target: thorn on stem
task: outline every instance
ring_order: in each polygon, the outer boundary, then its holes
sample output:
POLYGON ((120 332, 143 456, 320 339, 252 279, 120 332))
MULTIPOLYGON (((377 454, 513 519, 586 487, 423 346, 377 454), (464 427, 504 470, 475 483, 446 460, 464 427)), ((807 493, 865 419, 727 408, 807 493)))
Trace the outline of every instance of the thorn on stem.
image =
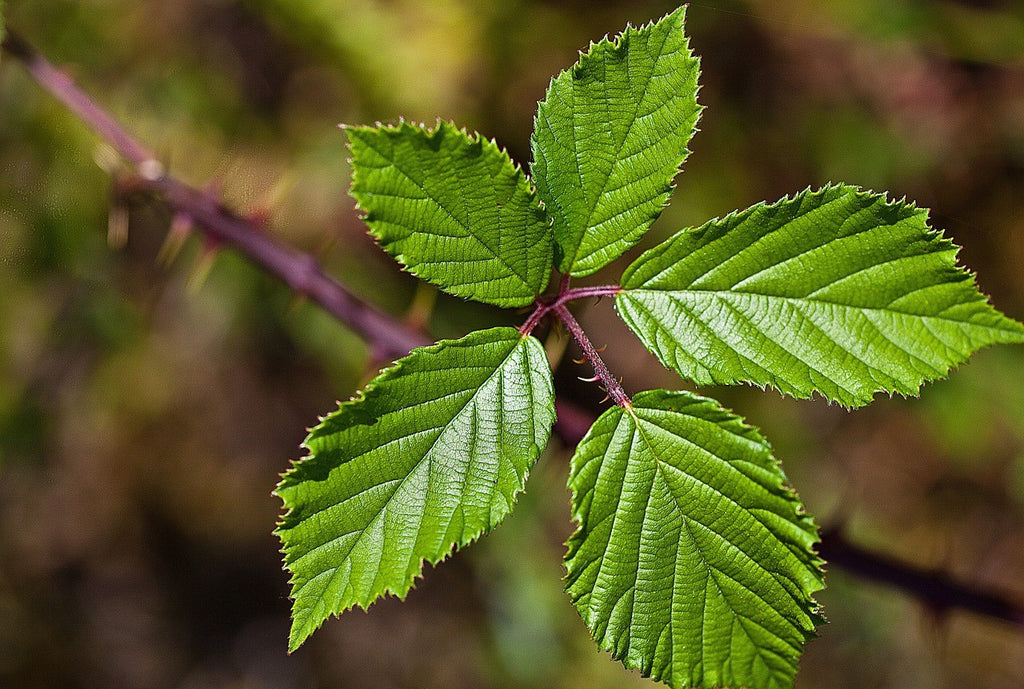
POLYGON ((208 276, 219 252, 219 243, 209 239, 207 239, 204 243, 194 263, 187 282, 190 289, 194 291, 198 291, 208 276))
POLYGON ((260 205, 245 215, 245 219, 253 226, 265 232, 272 216, 272 209, 264 205, 260 205))
POLYGON ((191 217, 184 213, 175 213, 172 219, 170 227, 157 256, 158 263, 166 267, 170 265, 179 254, 187 239, 194 229, 194 225, 191 217))
POLYGON ((129 213, 127 208, 121 203, 115 199, 111 206, 108 217, 108 229, 107 236, 108 244, 112 249, 117 250, 123 249, 127 245, 129 230, 129 213))
POLYGON ((100 143, 94 151, 93 158, 96 163, 103 171, 112 176, 116 176, 121 171, 123 166, 122 159, 116 150, 111 145, 104 143, 100 143))

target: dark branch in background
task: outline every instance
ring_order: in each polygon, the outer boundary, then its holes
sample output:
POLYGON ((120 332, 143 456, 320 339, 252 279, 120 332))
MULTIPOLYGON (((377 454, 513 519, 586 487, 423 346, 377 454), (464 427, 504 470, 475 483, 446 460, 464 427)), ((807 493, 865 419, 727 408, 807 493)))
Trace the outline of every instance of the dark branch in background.
MULTIPOLYGON (((236 249, 298 294, 311 298, 342 323, 361 334, 383 356, 395 359, 428 342, 428 338, 352 295, 343 285, 324 273, 313 257, 285 246, 263 233, 256 225, 223 207, 215 197, 189 186, 166 174, 157 158, 84 93, 65 75, 20 38, 8 32, 2 44, 3 52, 22 62, 32 78, 124 157, 135 169, 134 186, 159 194, 177 215, 187 217, 211 239, 236 249)), ((923 569, 862 548, 846 541, 840 531, 825 531, 819 550, 825 559, 859 577, 897 587, 940 612, 959 609, 1024 626, 1024 607, 998 594, 953 581, 947 574, 923 569)), ((556 401, 558 418, 555 429, 563 441, 570 446, 580 442, 595 417, 561 397, 556 401)), ((617 286, 563 290, 554 300, 537 308, 530 330, 547 313, 552 311, 571 328, 575 320, 563 304, 573 299, 614 295, 617 286)), ((628 402, 618 383, 607 373, 608 392, 617 389, 628 402)), ((592 347, 584 352, 596 368, 600 358, 592 347)))
POLYGON ((295 293, 310 298, 341 322, 362 335, 373 345, 376 354, 384 358, 393 359, 405 356, 411 349, 432 343, 427 336, 411 329, 359 299, 321 269, 313 257, 285 246, 263 233, 252 223, 234 214, 208 194, 194 189, 167 175, 162 174, 154 179, 140 178, 137 185, 158 192, 175 212, 186 215, 210 237, 241 252, 270 274, 279 278, 295 293))
POLYGON ((231 246, 269 273, 282 281, 295 293, 312 299, 341 322, 364 336, 376 349, 376 353, 385 358, 402 357, 413 348, 431 343, 426 336, 401 325, 392 318, 359 299, 321 269, 313 257, 285 246, 262 232, 251 222, 226 209, 214 196, 191 187, 166 174, 163 166, 149 150, 132 136, 73 83, 71 79, 16 35, 8 32, 2 43, 3 50, 21 61, 32 78, 45 90, 62 103, 133 166, 137 177, 132 180, 130 186, 159 193, 176 213, 189 218, 216 242, 231 246))
POLYGON ((1000 594, 975 588, 955 581, 946 572, 917 567, 890 557, 864 549, 847 541, 838 530, 824 530, 821 535, 821 542, 818 548, 819 554, 830 564, 839 566, 858 577, 910 591, 933 611, 940 616, 954 609, 963 609, 1018 625, 1024 625, 1024 608, 1000 594))

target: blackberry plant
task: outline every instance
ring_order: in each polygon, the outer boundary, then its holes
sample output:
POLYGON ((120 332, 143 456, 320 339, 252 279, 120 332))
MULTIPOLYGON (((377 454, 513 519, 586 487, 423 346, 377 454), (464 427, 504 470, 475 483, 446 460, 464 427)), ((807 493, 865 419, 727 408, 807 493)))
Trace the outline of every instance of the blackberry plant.
POLYGON ((955 258, 959 248, 929 226, 926 209, 841 183, 756 206, 678 233, 639 256, 615 284, 573 288, 570 280, 596 273, 640 241, 667 202, 703 108, 697 103, 699 63, 687 43, 684 6, 660 20, 591 45, 576 64, 553 79, 537 111, 529 176, 496 143, 451 125, 345 126, 353 167, 352 193, 379 244, 412 273, 454 295, 507 308, 534 307, 520 328, 496 327, 412 351, 314 427, 303 445, 309 453, 284 475, 276 491, 286 509, 278 527, 294 597, 290 647, 293 651, 329 617, 390 594, 404 597, 424 568, 489 531, 510 512, 550 434, 555 417, 551 368, 534 331, 545 317, 558 318, 575 339, 612 402, 576 449, 571 465, 572 516, 578 526, 568 542, 566 590, 598 644, 626 665, 674 687, 792 687, 803 644, 822 620, 812 595, 824 585, 815 529, 762 435, 713 400, 684 391, 650 390, 627 394, 566 306, 574 300, 611 295, 624 322, 664 365, 697 384, 749 383, 801 398, 821 397, 849 408, 868 404, 878 392, 912 395, 987 344, 1024 342, 1024 326, 996 312, 955 258))

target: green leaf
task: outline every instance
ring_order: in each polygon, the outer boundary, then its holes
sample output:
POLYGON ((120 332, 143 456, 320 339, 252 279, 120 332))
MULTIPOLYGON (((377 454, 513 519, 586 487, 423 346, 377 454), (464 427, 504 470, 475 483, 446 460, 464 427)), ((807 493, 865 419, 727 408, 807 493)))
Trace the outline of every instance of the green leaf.
POLYGON ((546 287, 552 267, 552 241, 549 221, 525 175, 495 143, 441 121, 434 130, 403 123, 396 127, 345 127, 352 153, 353 181, 351 190, 372 232, 383 247, 414 274, 455 295, 506 307, 528 306, 546 287))
POLYGON ((688 393, 657 390, 637 394, 631 408, 612 407, 600 417, 576 450, 571 469, 573 517, 580 525, 567 544, 567 590, 598 644, 627 666, 676 687, 743 687, 769 689, 792 687, 802 646, 821 619, 811 595, 823 586, 820 561, 811 549, 818 536, 761 435, 713 401, 688 393))
POLYGON ((591 47, 575 66, 555 77, 538 109, 532 141, 533 155, 532 176, 553 220, 559 271, 577 276, 589 275, 612 261, 637 242, 661 212, 672 190, 672 180, 688 155, 687 144, 694 133, 701 109, 696 100, 700 60, 692 55, 684 32, 685 6, 657 22, 638 29, 629 26, 614 42, 606 39, 591 47))
POLYGON ((541 343, 510 328, 493 328, 415 351, 378 376, 357 399, 343 404, 312 430, 303 445, 310 453, 285 474, 276 490, 287 510, 276 532, 282 541, 286 568, 292 573, 293 622, 289 645, 293 651, 329 616, 356 606, 366 607, 388 592, 403 598, 421 572, 424 560, 434 564, 496 525, 510 511, 530 469, 547 442, 554 418, 551 371, 541 343))
POLYGON ((616 304, 618 312, 649 349, 667 366, 699 384, 755 383, 806 399, 816 392, 849 407, 866 404, 877 391, 915 395, 924 381, 939 379, 981 347, 996 343, 1024 342, 1024 326, 1003 316, 979 293, 971 274, 956 265, 958 247, 927 226, 927 211, 849 186, 830 186, 815 192, 806 191, 771 205, 762 204, 680 233, 642 255, 625 271, 616 304))

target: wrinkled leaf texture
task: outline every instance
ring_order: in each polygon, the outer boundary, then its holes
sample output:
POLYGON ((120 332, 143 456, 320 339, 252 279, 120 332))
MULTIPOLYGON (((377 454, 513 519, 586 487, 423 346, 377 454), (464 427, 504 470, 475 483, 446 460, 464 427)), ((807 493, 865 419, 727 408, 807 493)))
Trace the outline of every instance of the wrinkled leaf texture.
POLYGON ((546 287, 552 267, 552 240, 549 221, 527 177, 493 141, 469 134, 444 121, 432 129, 403 122, 397 126, 345 126, 352 155, 353 179, 350 191, 365 214, 364 219, 381 246, 414 274, 455 295, 508 308, 529 305, 546 287))
POLYGON ((590 47, 575 66, 555 77, 538 109, 532 143, 534 159, 531 170, 539 194, 552 216, 558 270, 576 276, 586 276, 608 264, 637 242, 663 210, 672 189, 672 181, 688 155, 687 145, 694 132, 702 108, 697 104, 699 61, 689 49, 688 39, 684 34, 685 6, 662 19, 639 29, 629 27, 613 41, 606 39, 590 47))
POLYGON ((310 453, 285 474, 276 490, 287 510, 276 532, 282 541, 286 567, 292 573, 293 625, 288 648, 293 651, 329 616, 356 606, 366 607, 385 593, 404 597, 426 562, 434 564, 496 525, 510 511, 530 469, 547 442, 555 416, 550 368, 540 342, 511 328, 495 328, 416 350, 376 377, 357 399, 344 403, 312 430, 303 445, 310 453))
POLYGON ((914 395, 925 381, 938 379, 986 344, 1024 342, 1024 326, 1001 315, 978 290, 970 273, 956 265, 957 247, 927 225, 927 211, 843 184, 804 192, 770 205, 761 204, 678 234, 642 255, 624 272, 615 304, 621 316, 642 341, 667 367, 700 384, 752 383, 805 399, 817 393, 848 407, 867 404, 877 391, 914 395))
POLYGON ((655 390, 636 394, 630 408, 613 407, 604 412, 575 451, 571 469, 572 509, 578 528, 567 543, 567 590, 598 643, 627 666, 676 687, 748 687, 766 689, 792 688, 802 647, 820 620, 812 594, 823 586, 820 562, 812 550, 818 533, 786 481, 764 438, 714 401, 688 393, 655 390))

